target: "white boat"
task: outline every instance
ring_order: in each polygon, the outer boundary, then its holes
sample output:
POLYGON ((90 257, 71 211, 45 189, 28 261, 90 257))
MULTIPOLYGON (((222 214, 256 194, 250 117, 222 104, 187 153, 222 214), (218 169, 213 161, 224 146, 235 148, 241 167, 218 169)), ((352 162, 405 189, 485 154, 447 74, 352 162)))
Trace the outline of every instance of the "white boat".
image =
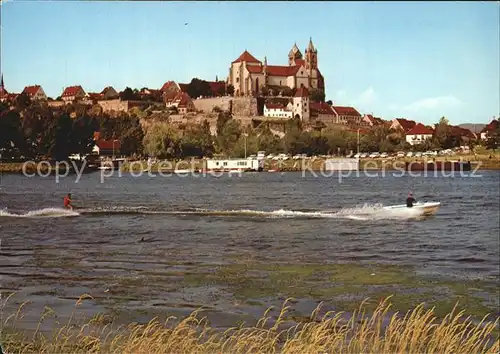
MULTIPOLYGON (((432 215, 436 213, 440 206, 440 202, 428 202, 424 203, 418 202, 414 204, 413 205, 412 209, 417 209, 422 211, 422 215, 432 215)), ((405 203, 400 205, 397 205, 383 207, 387 210, 399 210, 408 208, 405 203)))

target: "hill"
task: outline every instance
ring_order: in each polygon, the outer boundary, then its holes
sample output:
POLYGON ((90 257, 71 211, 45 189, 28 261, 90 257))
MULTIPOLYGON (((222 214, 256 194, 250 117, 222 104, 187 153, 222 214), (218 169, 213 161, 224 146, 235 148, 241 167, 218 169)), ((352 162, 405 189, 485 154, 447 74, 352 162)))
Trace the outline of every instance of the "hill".
POLYGON ((486 124, 465 123, 463 124, 459 124, 458 126, 469 130, 475 133, 479 133, 486 125, 486 124))

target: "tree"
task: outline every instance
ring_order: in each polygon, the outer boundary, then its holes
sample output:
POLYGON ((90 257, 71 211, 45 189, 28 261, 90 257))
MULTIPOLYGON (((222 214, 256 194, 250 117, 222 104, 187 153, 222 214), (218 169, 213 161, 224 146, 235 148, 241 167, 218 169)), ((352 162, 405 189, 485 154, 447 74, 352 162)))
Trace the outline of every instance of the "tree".
POLYGON ((100 128, 96 119, 87 115, 84 115, 73 120, 71 132, 70 143, 71 147, 69 152, 77 154, 81 156, 91 153, 94 146, 94 133, 100 128))
POLYGON ((260 94, 262 97, 266 97, 269 96, 269 89, 265 86, 261 86, 260 90, 260 94))
POLYGON ((327 104, 331 106, 333 105, 333 104, 332 100, 329 100, 325 102, 327 103, 327 104))
POLYGON ((180 148, 179 149, 180 136, 180 132, 171 125, 162 123, 154 123, 148 130, 144 137, 143 142, 145 153, 151 156, 159 158, 171 158, 179 156, 180 148))
POLYGON ((218 135, 222 134, 223 129, 225 124, 230 120, 232 119, 232 115, 227 111, 222 111, 221 109, 218 113, 217 120, 216 124, 217 134, 218 135))
POLYGON ((454 136, 450 127, 448 121, 445 117, 442 117, 436 126, 435 131, 433 137, 433 145, 437 146, 443 149, 447 149, 455 147, 460 145, 460 137, 454 136))
POLYGON ((310 100, 316 102, 324 102, 325 100, 325 92, 321 90, 312 88, 310 91, 310 100))
POLYGON ((20 116, 18 112, 13 110, 3 110, 0 114, 0 155, 4 157, 13 155, 15 151, 19 152, 23 150, 24 138, 22 133, 21 122, 20 116))
POLYGON ((495 125, 495 130, 492 131, 488 133, 486 144, 487 148, 492 149, 498 149, 500 146, 500 118, 498 118, 495 125))
POLYGON ((227 94, 233 96, 235 91, 234 88, 234 86, 230 84, 231 85, 228 85, 226 90, 227 94))
POLYGON ((212 140, 210 132, 210 127, 209 123, 205 120, 201 125, 195 124, 191 124, 186 126, 184 130, 183 135, 181 139, 180 145, 181 152, 183 157, 189 156, 190 157, 196 157, 211 156, 213 152, 213 147, 212 140))
POLYGON ((131 101, 136 100, 138 100, 137 94, 129 87, 126 87, 123 91, 119 93, 119 96, 122 101, 126 101, 131 100, 131 101))
POLYGON ((240 122, 234 119, 230 119, 223 125, 221 133, 222 134, 218 134, 217 139, 218 146, 220 151, 224 153, 229 155, 233 154, 233 151, 242 133, 240 122))
POLYGON ((213 95, 211 88, 208 82, 204 80, 201 80, 197 78, 193 78, 189 84, 188 85, 186 90, 188 95, 192 98, 196 98, 201 96, 205 97, 209 97, 213 95))

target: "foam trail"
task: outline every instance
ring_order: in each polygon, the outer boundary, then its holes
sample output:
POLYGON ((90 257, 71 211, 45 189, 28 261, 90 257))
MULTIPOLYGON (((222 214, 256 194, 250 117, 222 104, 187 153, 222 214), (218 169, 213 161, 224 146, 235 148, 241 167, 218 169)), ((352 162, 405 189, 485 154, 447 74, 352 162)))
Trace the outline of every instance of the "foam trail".
POLYGON ((23 214, 12 213, 7 211, 6 209, 0 210, 0 217, 7 217, 28 218, 44 218, 67 217, 76 216, 81 215, 75 211, 58 208, 44 208, 36 210, 30 211, 23 214))

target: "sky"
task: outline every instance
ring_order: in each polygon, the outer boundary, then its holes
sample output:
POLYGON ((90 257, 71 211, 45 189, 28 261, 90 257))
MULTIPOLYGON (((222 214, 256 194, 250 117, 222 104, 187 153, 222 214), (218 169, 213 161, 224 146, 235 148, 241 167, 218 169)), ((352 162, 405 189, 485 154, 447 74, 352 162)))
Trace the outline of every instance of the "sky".
POLYGON ((168 80, 187 83, 194 77, 207 80, 227 79, 230 65, 245 49, 262 61, 266 55, 269 65, 287 65, 289 51, 295 42, 304 54, 310 37, 318 51, 318 66, 325 79, 326 97, 337 105, 354 106, 358 111, 389 119, 404 117, 427 124, 436 123, 443 115, 453 123, 486 123, 500 114, 499 2, 256 2, 202 2, 38 1, 3 0, 1 7, 1 68, 8 92, 20 92, 27 85, 41 84, 48 95, 55 98, 60 95, 64 86, 81 85, 88 92, 99 92, 108 84, 122 91, 127 86, 134 88, 159 88, 168 80))

